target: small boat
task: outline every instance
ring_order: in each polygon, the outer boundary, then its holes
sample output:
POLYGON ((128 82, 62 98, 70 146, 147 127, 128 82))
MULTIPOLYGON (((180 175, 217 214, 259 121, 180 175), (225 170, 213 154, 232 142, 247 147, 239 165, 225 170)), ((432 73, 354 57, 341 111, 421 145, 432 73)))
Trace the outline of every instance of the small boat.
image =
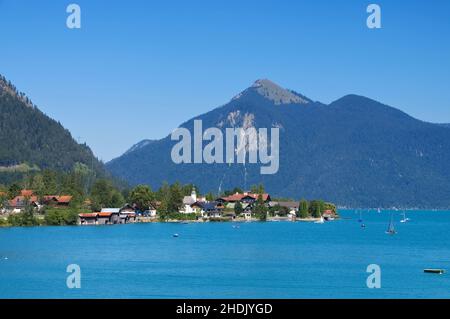
POLYGON ((442 274, 446 271, 443 269, 424 269, 424 272, 426 273, 441 274, 442 274))
POLYGON ((386 234, 393 235, 397 233, 394 226, 393 218, 393 214, 391 214, 391 217, 389 225, 387 231, 386 229, 386 234))
POLYGON ((359 211, 359 217, 358 222, 361 223, 363 222, 362 215, 362 211, 359 211))
POLYGON ((377 213, 381 213, 381 209, 379 208, 378 207, 377 213))
POLYGON ((406 217, 406 213, 407 212, 403 211, 403 219, 399 222, 403 223, 407 223, 406 222, 410 221, 410 219, 406 217))
POLYGON ((361 228, 365 228, 366 226, 363 222, 361 225, 361 228))
POLYGON ((320 220, 314 222, 314 223, 319 224, 323 224, 324 222, 324 218, 321 216, 320 220))
POLYGON ((173 238, 174 236, 176 238, 180 236, 178 235, 180 234, 177 233, 173 234, 173 238))

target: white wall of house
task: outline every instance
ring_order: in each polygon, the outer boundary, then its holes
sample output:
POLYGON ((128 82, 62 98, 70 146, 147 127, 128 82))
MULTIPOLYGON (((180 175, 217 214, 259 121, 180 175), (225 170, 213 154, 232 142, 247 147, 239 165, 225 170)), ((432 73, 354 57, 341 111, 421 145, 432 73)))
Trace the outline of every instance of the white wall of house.
POLYGON ((195 213, 195 209, 190 206, 192 205, 185 204, 183 210, 180 212, 187 214, 195 213))

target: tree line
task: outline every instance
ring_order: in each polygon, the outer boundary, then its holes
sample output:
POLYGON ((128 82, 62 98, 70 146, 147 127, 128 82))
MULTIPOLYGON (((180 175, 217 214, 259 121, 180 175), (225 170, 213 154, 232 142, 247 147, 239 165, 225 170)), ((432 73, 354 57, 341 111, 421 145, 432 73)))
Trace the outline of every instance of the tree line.
MULTIPOLYGON (((17 226, 22 225, 26 226, 43 224, 50 225, 73 225, 77 223, 78 214, 84 212, 96 212, 108 207, 122 207, 127 203, 133 205, 137 211, 143 212, 149 209, 156 209, 162 220, 179 217, 179 211, 183 204, 183 197, 190 195, 194 186, 199 197, 201 195, 199 188, 192 184, 182 184, 178 182, 171 184, 163 183, 161 187, 154 191, 147 185, 139 185, 133 188, 121 187, 112 179, 104 178, 97 178, 93 179, 90 171, 84 164, 78 164, 69 172, 65 172, 47 169, 43 171, 35 172, 24 177, 21 181, 7 185, 0 185, 0 209, 5 206, 6 201, 20 195, 22 189, 30 189, 42 204, 43 196, 54 195, 72 195, 72 200, 67 208, 44 207, 40 212, 41 218, 35 218, 33 209, 27 207, 22 214, 11 215, 8 221, 10 225, 17 226)), ((289 213, 288 208, 279 206, 269 207, 262 198, 265 191, 263 184, 251 186, 250 192, 258 195, 257 199, 252 208, 252 214, 261 220, 265 220, 269 214, 281 213, 289 213)), ((335 211, 335 206, 320 200, 301 200, 297 214, 298 218, 320 217, 327 208, 335 211)), ((237 193, 243 194, 244 192, 240 187, 225 191, 220 194, 207 193, 205 196, 207 201, 212 201, 219 197, 227 196, 237 193)), ((241 203, 237 202, 234 208, 234 212, 237 216, 242 215, 244 209, 241 203)))

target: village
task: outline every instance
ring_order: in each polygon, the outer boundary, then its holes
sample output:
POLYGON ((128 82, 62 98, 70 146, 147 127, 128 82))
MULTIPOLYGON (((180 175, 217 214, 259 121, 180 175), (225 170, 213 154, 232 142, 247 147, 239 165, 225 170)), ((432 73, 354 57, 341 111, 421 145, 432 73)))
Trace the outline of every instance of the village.
MULTIPOLYGON (((243 221, 305 221, 318 222, 331 221, 338 217, 334 205, 327 203, 323 205, 318 205, 316 210, 311 203, 306 207, 307 212, 302 212, 302 202, 272 200, 270 194, 266 193, 237 192, 233 194, 219 197, 214 200, 208 200, 202 196, 198 196, 194 186, 190 195, 183 197, 179 211, 166 217, 160 214, 160 202, 156 201, 144 209, 138 209, 135 203, 126 204, 121 207, 108 207, 102 208, 98 211, 89 211, 77 213, 76 225, 108 225, 165 221, 166 222, 180 222, 243 221)), ((37 216, 44 216, 44 211, 50 209, 63 211, 71 206, 73 195, 47 195, 39 197, 31 190, 21 190, 20 195, 4 202, 0 211, 1 217, 5 218, 23 213, 30 206, 37 216)))

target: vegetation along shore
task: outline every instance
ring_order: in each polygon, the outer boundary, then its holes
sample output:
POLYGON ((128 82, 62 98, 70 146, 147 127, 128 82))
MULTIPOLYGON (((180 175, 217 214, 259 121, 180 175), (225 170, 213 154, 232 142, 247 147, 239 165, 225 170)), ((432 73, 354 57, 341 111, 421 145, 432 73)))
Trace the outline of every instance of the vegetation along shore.
POLYGON ((272 198, 270 194, 266 193, 263 185, 253 185, 249 191, 237 188, 217 194, 210 193, 202 194, 196 186, 191 184, 182 185, 177 182, 173 184, 164 183, 158 190, 154 191, 147 185, 139 185, 133 188, 120 187, 111 179, 93 177, 90 171, 81 164, 77 164, 69 173, 52 170, 37 171, 16 182, 0 186, 0 226, 26 226, 105 225, 144 222, 210 222, 233 221, 316 221, 333 220, 338 217, 336 206, 323 200, 272 198))

